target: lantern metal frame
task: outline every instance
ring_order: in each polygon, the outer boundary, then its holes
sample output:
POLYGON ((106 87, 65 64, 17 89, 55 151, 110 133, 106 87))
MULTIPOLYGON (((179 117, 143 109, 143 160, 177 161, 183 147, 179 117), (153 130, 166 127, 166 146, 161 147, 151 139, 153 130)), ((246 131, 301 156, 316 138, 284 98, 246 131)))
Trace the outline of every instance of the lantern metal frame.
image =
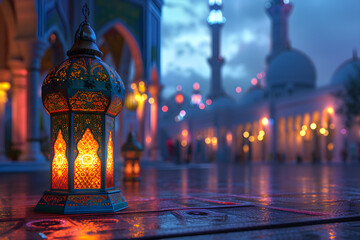
POLYGON ((44 106, 51 117, 51 139, 52 143, 51 156, 52 161, 51 168, 51 189, 45 192, 35 208, 36 211, 68 214, 85 213, 114 212, 126 208, 128 205, 120 190, 115 189, 116 172, 114 154, 115 118, 122 109, 124 100, 125 88, 120 76, 106 64, 101 61, 102 54, 96 44, 96 35, 86 20, 89 13, 86 4, 83 9, 85 21, 81 23, 75 37, 74 45, 68 52, 69 58, 51 70, 45 79, 42 88, 42 98, 44 106))

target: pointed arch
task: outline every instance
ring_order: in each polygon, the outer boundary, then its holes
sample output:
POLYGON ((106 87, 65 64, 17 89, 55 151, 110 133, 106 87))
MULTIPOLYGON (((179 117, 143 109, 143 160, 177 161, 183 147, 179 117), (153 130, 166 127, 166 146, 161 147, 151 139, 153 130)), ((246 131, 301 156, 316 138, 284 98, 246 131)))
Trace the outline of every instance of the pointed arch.
POLYGON ((132 58, 134 62, 135 68, 135 74, 134 79, 139 79, 143 78, 144 71, 144 67, 143 60, 140 48, 137 40, 134 36, 134 35, 129 28, 130 27, 127 27, 125 23, 118 19, 109 22, 102 27, 98 32, 97 37, 98 41, 103 38, 104 35, 111 29, 115 29, 124 39, 126 43, 129 47, 132 58))

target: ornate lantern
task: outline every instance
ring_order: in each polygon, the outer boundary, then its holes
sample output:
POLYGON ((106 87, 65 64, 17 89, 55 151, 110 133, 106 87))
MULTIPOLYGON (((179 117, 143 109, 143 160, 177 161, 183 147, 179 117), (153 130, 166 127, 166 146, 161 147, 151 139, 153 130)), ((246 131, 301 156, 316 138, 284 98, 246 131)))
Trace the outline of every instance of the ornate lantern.
POLYGON ((124 158, 124 180, 127 181, 137 181, 141 179, 140 176, 140 167, 139 160, 142 154, 143 149, 140 143, 137 142, 135 138, 134 133, 130 132, 127 138, 127 140, 125 144, 121 147, 122 154, 124 158))
POLYGON ((52 160, 51 167, 51 186, 50 191, 46 191, 35 208, 38 211, 71 214, 75 213, 114 212, 120 210, 128 206, 120 190, 115 190, 114 179, 114 165, 113 146, 115 118, 122 109, 125 89, 120 76, 99 58, 103 55, 99 50, 96 44, 96 35, 87 22, 88 10, 86 4, 82 10, 86 20, 81 23, 76 33, 74 45, 67 53, 69 58, 51 70, 45 79, 42 88, 42 98, 44 106, 51 117, 51 137, 52 143, 51 156, 52 160))

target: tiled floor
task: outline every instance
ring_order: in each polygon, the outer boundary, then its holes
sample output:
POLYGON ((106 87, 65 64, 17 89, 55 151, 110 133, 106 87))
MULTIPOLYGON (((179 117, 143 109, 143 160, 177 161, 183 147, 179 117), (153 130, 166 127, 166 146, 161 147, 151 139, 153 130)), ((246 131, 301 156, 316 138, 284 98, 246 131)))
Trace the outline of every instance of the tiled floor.
POLYGON ((116 180, 130 207, 117 213, 105 214, 63 215, 35 213, 33 209, 44 190, 48 188, 49 172, 0 174, 0 239, 55 239, 59 238, 70 239, 104 239, 141 238, 157 239, 161 238, 198 239, 335 239, 339 238, 360 239, 360 164, 342 165, 211 165, 176 165, 165 164, 145 167, 142 172, 143 180, 139 183, 124 183, 118 179, 116 180))

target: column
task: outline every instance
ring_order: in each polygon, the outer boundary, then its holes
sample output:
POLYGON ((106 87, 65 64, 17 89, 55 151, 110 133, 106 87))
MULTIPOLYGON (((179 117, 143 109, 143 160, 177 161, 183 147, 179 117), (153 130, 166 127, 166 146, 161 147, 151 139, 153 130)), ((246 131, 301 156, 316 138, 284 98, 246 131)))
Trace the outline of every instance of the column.
POLYGON ((22 52, 27 73, 27 103, 26 101, 27 109, 27 137, 24 152, 20 155, 20 160, 27 161, 42 162, 47 161, 41 151, 40 145, 39 132, 39 109, 40 105, 38 99, 40 96, 38 95, 40 76, 39 72, 41 63, 41 59, 48 46, 48 43, 38 40, 24 40, 20 42, 20 49, 22 52))
POLYGON ((10 88, 10 83, 9 85, 8 78, 9 74, 7 70, 0 70, 0 129, 0 163, 2 162, 6 162, 7 160, 6 156, 5 141, 5 105, 7 101, 7 92, 10 88))
POLYGON ((11 96, 11 107, 12 111, 11 122, 12 127, 11 140, 12 149, 15 150, 24 151, 26 139, 26 123, 25 119, 27 119, 26 102, 27 91, 26 90, 26 81, 27 71, 24 66, 22 62, 12 59, 9 63, 11 70, 12 79, 11 96))
MULTIPOLYGON (((151 161, 161 160, 161 156, 159 151, 158 140, 158 125, 159 105, 159 99, 162 86, 156 82, 149 87, 149 91, 151 95, 154 100, 150 107, 150 124, 151 130, 150 128, 151 133, 151 137, 152 141, 151 140, 150 160, 153 160, 151 161)), ((189 144, 191 144, 190 141, 189 144)))

